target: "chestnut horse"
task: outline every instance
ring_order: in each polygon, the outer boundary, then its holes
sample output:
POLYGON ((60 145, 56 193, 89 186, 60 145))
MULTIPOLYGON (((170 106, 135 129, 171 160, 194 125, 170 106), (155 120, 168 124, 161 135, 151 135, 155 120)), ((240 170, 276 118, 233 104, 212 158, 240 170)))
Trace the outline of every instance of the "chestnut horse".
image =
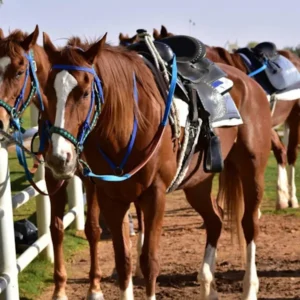
MULTIPOLYGON (((20 102, 17 106, 15 112, 21 112, 23 103, 26 99, 30 101, 29 97, 33 80, 32 73, 28 77, 26 82, 26 75, 27 71, 32 72, 29 65, 29 55, 36 63, 37 70, 36 74, 38 78, 40 93, 43 99, 43 103, 46 109, 48 103, 43 91, 46 84, 50 68, 50 64, 43 48, 36 44, 39 33, 38 25, 32 34, 28 35, 18 30, 13 32, 5 38, 1 29, 0 32, 0 98, 2 101, 0 104, 0 128, 7 132, 10 126, 11 115, 4 106, 11 107, 15 106, 17 97, 24 88, 24 95, 20 102)), ((67 180, 54 195, 50 195, 51 209, 51 233, 54 250, 54 272, 55 290, 53 295, 53 299, 66 299, 65 289, 67 278, 66 270, 64 265, 63 248, 63 239, 64 233, 63 218, 65 206, 67 199, 67 180)), ((98 242, 100 238, 99 217, 99 208, 96 196, 94 184, 84 177, 80 177, 84 180, 87 198, 87 216, 86 220, 85 231, 90 247, 91 262, 90 277, 90 287, 88 293, 88 299, 100 299, 101 295, 100 286, 100 272, 98 258, 98 242)), ((51 171, 46 167, 45 179, 48 191, 55 191, 59 180, 55 179, 51 171)), ((40 109, 40 104, 36 95, 32 98, 32 102, 40 109)), ((41 111, 42 117, 46 118, 45 111, 41 111)))
MULTIPOLYGON (((272 129, 272 148, 278 165, 277 196, 276 209, 283 209, 289 206, 293 208, 298 208, 299 206, 298 200, 296 195, 295 174, 295 166, 297 158, 298 146, 300 143, 300 99, 297 100, 289 101, 280 100, 276 102, 275 108, 272 114, 272 127, 276 127, 284 122, 289 129, 287 152, 276 131, 272 129), (287 175, 286 166, 287 162, 289 166, 287 175)), ((229 53, 226 49, 219 47, 211 47, 207 46, 207 58, 213 61, 230 65, 235 67, 246 73, 247 73, 247 68, 243 60, 239 54, 235 53, 229 53)), ((300 58, 288 50, 279 50, 278 52, 290 60, 297 68, 300 72, 300 58)), ((162 24, 160 33, 155 28, 153 32, 153 37, 157 40, 174 35, 167 30, 162 24)))
MULTIPOLYGON (((134 299, 131 269, 131 260, 128 231, 124 231, 122 223, 131 202, 137 201, 144 215, 145 236, 140 261, 141 268, 145 279, 147 299, 155 299, 155 285, 159 270, 158 248, 162 227, 165 204, 165 193, 176 172, 178 149, 178 141, 172 139, 172 128, 167 122, 164 128, 161 124, 166 106, 151 72, 137 53, 124 48, 105 45, 106 35, 100 40, 92 44, 80 43, 78 38, 71 40, 68 47, 60 50, 55 47, 46 33, 44 33, 44 48, 52 65, 45 91, 49 104, 46 108, 51 133, 59 134, 60 142, 56 143, 57 136, 53 134, 45 154, 47 163, 56 177, 67 178, 78 166, 82 166, 85 176, 92 176, 97 190, 99 205, 112 234, 116 265, 118 274, 121 299, 134 299), (86 160, 82 161, 78 155, 82 150, 86 160), (82 134, 87 132, 88 136, 82 144, 82 134), (116 167, 124 162, 125 156, 126 165, 121 168, 116 167), (131 143, 134 135, 135 142, 131 143)), ((261 87, 244 73, 230 66, 219 64, 234 83, 231 93, 245 123, 239 126, 218 128, 216 131, 221 141, 222 155, 225 160, 225 167, 221 175, 219 198, 224 197, 232 209, 232 214, 240 215, 244 205, 244 213, 238 224, 242 225, 247 245, 247 263, 244 281, 243 299, 257 299, 258 281, 255 263, 255 243, 258 233, 258 206, 262 199, 264 187, 264 174, 271 145, 270 137, 271 125, 268 102, 261 87)), ((183 189, 190 204, 205 219, 207 238, 204 259, 199 275, 201 282, 201 299, 217 299, 217 293, 214 289, 214 271, 216 248, 222 225, 222 214, 217 204, 211 197, 213 174, 203 172, 202 151, 198 149, 191 160, 190 167, 185 179, 180 188, 183 189)))

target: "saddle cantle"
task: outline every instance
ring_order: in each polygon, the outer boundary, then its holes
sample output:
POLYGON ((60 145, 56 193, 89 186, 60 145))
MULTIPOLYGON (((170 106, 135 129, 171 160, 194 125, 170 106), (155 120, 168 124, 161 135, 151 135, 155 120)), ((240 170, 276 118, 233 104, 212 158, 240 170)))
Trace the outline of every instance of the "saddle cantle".
POLYGON ((204 44, 199 40, 195 38, 189 36, 181 35, 176 35, 178 36, 174 36, 161 39, 159 42, 163 43, 169 46, 173 51, 176 55, 177 59, 177 61, 182 63, 185 62, 189 62, 194 63, 200 60, 205 57, 206 53, 206 48, 204 44))
MULTIPOLYGON (((199 137, 200 130, 196 129, 201 127, 201 131, 200 138, 204 138, 206 146, 204 150, 205 157, 204 164, 204 170, 207 172, 220 172, 223 168, 223 163, 218 138, 214 133, 212 123, 221 119, 227 112, 228 106, 222 98, 224 94, 228 92, 232 86, 220 93, 213 84, 217 81, 228 76, 215 64, 206 58, 206 46, 200 41, 192 37, 180 35, 166 38, 152 42, 157 51, 166 64, 168 72, 171 75, 171 64, 175 53, 176 56, 178 73, 177 84, 175 91, 175 95, 187 103, 189 107, 189 116, 188 118, 189 126, 193 131, 191 136, 199 137)), ((155 65, 155 61, 145 41, 143 40, 126 47, 137 52, 144 57, 146 63, 152 71, 160 89, 162 96, 165 97, 165 90, 161 86, 160 72, 155 71, 155 67, 148 65, 150 64, 155 65)), ((193 150, 189 151, 189 156, 183 160, 188 162, 195 147, 195 140, 189 139, 189 148, 193 150)), ((138 30, 138 34, 144 34, 145 30, 138 30)))
POLYGON ((235 52, 240 54, 244 61, 248 71, 249 76, 253 75, 254 79, 258 82, 269 95, 286 92, 295 89, 295 86, 300 89, 300 75, 297 69, 292 62, 285 57, 279 54, 274 43, 269 42, 263 42, 252 48, 240 48, 235 52))
POLYGON ((263 42, 256 45, 256 46, 252 48, 252 51, 259 57, 266 57, 270 59, 275 59, 278 55, 277 49, 275 44, 271 42, 263 42))

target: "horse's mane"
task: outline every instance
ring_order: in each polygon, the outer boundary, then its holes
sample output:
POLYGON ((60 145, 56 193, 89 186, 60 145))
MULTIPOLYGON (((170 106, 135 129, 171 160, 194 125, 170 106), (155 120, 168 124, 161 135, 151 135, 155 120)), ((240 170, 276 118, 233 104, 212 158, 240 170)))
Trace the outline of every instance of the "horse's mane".
POLYGON ((216 62, 228 64, 237 68, 241 70, 245 70, 245 66, 239 54, 235 53, 231 53, 225 49, 221 47, 210 47, 206 46, 207 52, 207 57, 213 61, 216 62))
POLYGON ((22 55, 22 53, 20 47, 17 45, 20 44, 28 35, 28 34, 19 30, 15 30, 11 32, 10 32, 8 36, 1 40, 0 41, 1 45, 0 49, 0 56, 2 56, 1 54, 10 53, 11 56, 13 57, 17 57, 22 55))
MULTIPOLYGON (((136 52, 130 51, 121 46, 113 46, 105 44, 104 48, 94 64, 94 66, 102 82, 103 86, 105 101, 98 125, 98 129, 108 136, 112 135, 119 136, 128 136, 132 133, 133 119, 133 112, 138 119, 140 129, 146 129, 146 125, 151 124, 151 117, 153 114, 153 101, 161 99, 161 97, 152 74, 141 58, 136 52), (143 109, 147 114, 147 121, 142 113, 137 107, 134 100, 133 84, 133 79, 134 73, 136 77, 139 97, 139 105, 143 100, 143 109), (101 125, 103 119, 105 122, 105 126, 101 125), (106 105, 108 101, 110 105, 106 105)), ((93 42, 87 40, 83 41, 78 37, 71 37, 63 51, 75 65, 83 65, 84 61, 81 52, 90 48, 93 42)))

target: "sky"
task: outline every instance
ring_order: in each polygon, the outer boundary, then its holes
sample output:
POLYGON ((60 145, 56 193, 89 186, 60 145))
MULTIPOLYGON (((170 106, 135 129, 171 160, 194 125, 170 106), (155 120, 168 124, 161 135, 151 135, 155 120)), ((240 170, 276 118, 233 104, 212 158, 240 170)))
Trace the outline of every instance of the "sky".
MULTIPOLYGON (((21 29, 30 33, 34 30, 35 25, 39 24, 40 32, 44 31, 48 33, 55 44, 63 45, 68 37, 75 35, 92 39, 101 37, 104 33, 108 32, 107 41, 113 44, 118 44, 118 36, 120 32, 134 35, 139 28, 147 29, 151 34, 154 28, 159 28, 163 23, 171 33, 193 35, 208 45, 225 47, 228 41, 232 43, 237 41, 239 47, 245 46, 250 41, 272 41, 280 48, 287 46, 297 46, 300 42, 300 0, 294 0, 208 0, 154 0, 148 1, 138 0, 119 1, 109 0, 105 1, 99 0, 3 0, 4 4, 0 6, 0 26, 7 35, 9 30, 21 29), (189 20, 196 24, 191 26, 189 20)), ((42 35, 40 34, 39 43, 42 43, 42 35)))

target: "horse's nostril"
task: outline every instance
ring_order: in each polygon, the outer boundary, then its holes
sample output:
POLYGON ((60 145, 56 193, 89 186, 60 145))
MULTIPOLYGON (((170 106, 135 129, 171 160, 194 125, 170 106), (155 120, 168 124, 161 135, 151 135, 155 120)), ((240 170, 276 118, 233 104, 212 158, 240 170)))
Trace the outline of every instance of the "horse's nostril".
POLYGON ((4 129, 4 125, 2 121, 0 119, 0 129, 3 130, 4 129))
POLYGON ((69 152, 67 152, 66 156, 67 156, 66 161, 68 164, 71 160, 71 153, 69 152))

